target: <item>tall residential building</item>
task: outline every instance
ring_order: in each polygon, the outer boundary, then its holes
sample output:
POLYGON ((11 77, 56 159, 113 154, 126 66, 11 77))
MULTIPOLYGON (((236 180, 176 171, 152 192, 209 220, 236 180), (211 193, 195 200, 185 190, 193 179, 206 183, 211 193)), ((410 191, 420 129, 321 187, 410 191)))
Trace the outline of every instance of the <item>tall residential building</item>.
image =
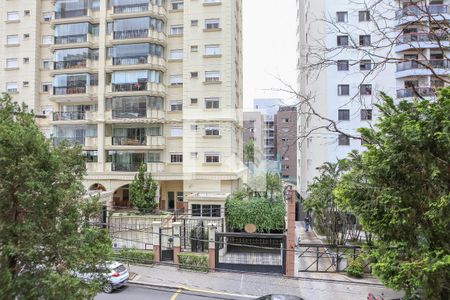
POLYGON ((244 111, 243 116, 243 141, 244 145, 248 143, 252 139, 255 147, 255 153, 262 154, 264 149, 263 143, 264 141, 264 133, 263 129, 264 119, 262 114, 258 111, 244 111))
POLYGON ((283 180, 288 181, 295 184, 297 179, 297 123, 298 115, 296 106, 281 106, 275 116, 276 151, 277 155, 280 159, 281 169, 280 173, 283 180))
MULTIPOLYGON (((396 99, 406 99, 419 95, 426 97, 434 95, 436 88, 444 86, 444 82, 432 74, 431 70, 422 64, 412 60, 422 61, 434 68, 436 73, 444 76, 449 74, 449 33, 445 31, 450 19, 449 8, 450 0, 430 0, 424 1, 394 0, 378 2, 376 6, 367 6, 365 1, 297 0, 298 12, 298 67, 299 71, 298 80, 300 94, 310 98, 310 102, 318 114, 335 121, 338 127, 347 134, 358 135, 355 129, 373 125, 378 113, 373 104, 377 101, 377 93, 382 90, 396 99), (305 66, 321 63, 318 58, 321 47, 331 49, 327 55, 332 58, 320 68, 305 70, 305 66), (370 71, 388 56, 392 61, 375 72, 370 71), (375 27, 375 23, 382 26, 386 26, 386 30, 375 27), (363 51, 354 48, 367 49, 366 56, 363 51), (401 61, 397 66, 394 59, 401 61)), ((327 161, 332 162, 345 157, 352 150, 364 151, 360 140, 350 138, 321 128, 330 124, 308 112, 307 107, 302 107, 298 128, 299 136, 308 135, 299 142, 298 167, 298 191, 305 197, 309 185, 318 174, 317 168, 327 161)))
POLYGON ((133 179, 140 165, 144 165, 159 184, 160 207, 164 209, 189 208, 196 216, 215 216, 218 206, 223 206, 226 196, 240 186, 244 170, 242 162, 242 0, 200 0, 194 1, 172 0, 9 0, 0 2, 0 62, 0 90, 10 93, 16 101, 24 101, 38 113, 46 115, 47 119, 38 119, 40 127, 57 144, 64 140, 82 145, 87 164, 87 174, 83 182, 87 190, 103 190, 110 193, 109 206, 127 206, 129 199, 128 185, 133 179))

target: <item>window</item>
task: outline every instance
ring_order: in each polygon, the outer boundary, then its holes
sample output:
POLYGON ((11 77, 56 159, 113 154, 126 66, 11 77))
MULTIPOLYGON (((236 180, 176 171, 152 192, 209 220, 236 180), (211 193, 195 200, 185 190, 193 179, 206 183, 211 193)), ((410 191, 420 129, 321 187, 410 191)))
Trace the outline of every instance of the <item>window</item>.
POLYGON ((193 27, 197 27, 198 25, 198 20, 191 20, 191 26, 193 27))
POLYGON ((82 154, 86 162, 90 163, 91 162, 98 162, 98 152, 94 150, 89 150, 87 151, 82 151, 82 154))
POLYGON ((183 133, 182 127, 171 127, 170 130, 170 136, 175 137, 180 137, 184 134, 183 133))
POLYGON ((7 12, 7 21, 19 21, 19 12, 17 11, 13 11, 15 12, 7 12))
POLYGON ((50 83, 42 83, 41 87, 41 91, 44 93, 46 93, 50 92, 50 91, 52 88, 52 84, 50 83))
POLYGON ((53 43, 53 36, 48 35, 44 35, 43 37, 42 35, 42 44, 47 45, 49 45, 53 43))
POLYGON ((370 15, 369 11, 359 11, 359 22, 370 21, 370 15))
POLYGON ((205 156, 205 163, 220 163, 220 154, 216 153, 206 153, 205 156))
POLYGON ((183 161, 183 155, 178 153, 173 153, 170 155, 170 159, 171 163, 182 163, 183 161))
POLYGON ((29 87, 29 81, 23 81, 22 85, 23 83, 23 87, 29 87))
POLYGON ((372 120, 372 109, 361 109, 361 120, 364 121, 368 121, 372 120))
POLYGON ((151 153, 148 153, 148 162, 151 163, 157 163, 161 162, 160 153, 153 152, 149 152, 151 153))
POLYGON ((338 110, 338 120, 342 121, 345 120, 350 120, 350 110, 346 109, 342 109, 338 110))
POLYGON ((348 22, 348 12, 338 12, 336 13, 337 21, 338 22, 344 22, 344 23, 348 22))
POLYGON ((219 98, 205 98, 205 108, 208 109, 218 109, 219 107, 219 98))
POLYGON ((220 72, 218 71, 205 71, 205 81, 208 82, 220 81, 220 72))
POLYGON ((190 154, 192 159, 197 159, 198 157, 198 152, 191 152, 190 154))
POLYGON ((360 94, 363 95, 371 95, 372 93, 372 85, 370 84, 364 84, 360 85, 360 94))
POLYGON ((18 92, 18 86, 17 82, 8 82, 10 83, 6 83, 6 91, 10 93, 13 93, 18 92))
POLYGON ((340 46, 348 46, 349 44, 349 37, 346 35, 339 35, 341 36, 337 36, 337 45, 340 46))
POLYGON ((176 86, 183 85, 183 80, 182 75, 170 75, 169 81, 171 86, 176 86))
POLYGON ((350 145, 350 138, 348 136, 340 134, 338 138, 338 144, 341 146, 346 146, 350 145))
POLYGON ((182 102, 181 100, 177 100, 175 101, 170 101, 170 110, 173 111, 182 111, 182 102))
POLYGON ((371 70, 372 65, 371 60, 361 60, 360 63, 360 70, 362 71, 366 71, 371 70))
POLYGON ((24 59, 23 57, 23 62, 24 64, 28 64, 30 61, 31 60, 27 57, 25 57, 24 59))
POLYGON ((10 45, 19 44, 19 40, 18 35, 7 35, 7 44, 10 45))
POLYGON ((191 76, 191 78, 198 78, 198 72, 190 72, 191 76))
POLYGON ((175 60, 179 60, 183 59, 183 50, 181 49, 172 49, 174 50, 170 50, 169 60, 170 59, 175 60))
POLYGON ((348 85, 338 85, 338 95, 340 96, 349 95, 350 93, 350 86, 348 85))
POLYGON ((198 129, 198 125, 192 125, 190 126, 191 130, 192 131, 197 131, 198 129))
POLYGON ((183 192, 177 192, 176 197, 178 202, 183 202, 184 196, 183 197, 183 192))
POLYGON ((183 33, 183 26, 181 25, 174 25, 170 27, 170 35, 182 35, 183 33))
POLYGON ((184 8, 184 1, 182 0, 171 0, 171 6, 172 10, 180 10, 184 8))
POLYGON ((289 123, 289 118, 282 118, 282 123, 289 123))
POLYGON ((216 44, 212 45, 205 45, 205 50, 204 55, 220 55, 220 46, 216 44))
POLYGON ((219 136, 220 134, 220 127, 217 125, 208 125, 206 126, 205 127, 205 136, 219 136))
POLYGON ((191 52, 198 52, 198 46, 196 45, 192 45, 191 48, 191 52))
POLYGON ((219 205, 192 204, 192 216, 203 217, 221 217, 221 206, 219 205))
POLYGON ((24 10, 24 16, 29 16, 30 14, 30 10, 24 10))
POLYGON ((362 46, 370 46, 371 44, 371 36, 369 35, 360 35, 359 38, 359 45, 362 46))
POLYGON ((340 71, 348 71, 349 69, 349 61, 347 60, 338 60, 337 63, 337 70, 340 71))
POLYGON ((6 59, 6 68, 18 68, 18 59, 16 58, 10 58, 6 59))
POLYGON ((218 29, 219 27, 219 19, 206 19, 205 22, 205 28, 208 29, 218 29))
POLYGON ((44 12, 42 15, 42 19, 44 22, 48 22, 51 21, 53 14, 52 12, 44 12))
POLYGON ((198 104, 198 98, 191 98, 190 101, 191 101, 191 105, 198 104))
POLYGON ((45 70, 49 70, 51 66, 51 61, 49 60, 43 60, 42 64, 42 68, 45 70))

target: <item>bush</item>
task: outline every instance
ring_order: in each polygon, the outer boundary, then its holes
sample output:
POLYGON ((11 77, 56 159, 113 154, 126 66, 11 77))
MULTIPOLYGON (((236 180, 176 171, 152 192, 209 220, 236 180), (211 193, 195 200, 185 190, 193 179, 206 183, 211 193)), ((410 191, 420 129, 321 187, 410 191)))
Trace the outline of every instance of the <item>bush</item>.
POLYGON ((208 272, 209 268, 208 261, 208 255, 195 254, 191 253, 178 253, 177 256, 178 256, 179 266, 180 269, 189 270, 199 271, 204 272, 208 272))
POLYGON ((240 231, 244 230, 245 225, 250 224, 255 224, 257 228, 257 232, 264 232, 268 233, 274 231, 281 231, 284 229, 285 217, 285 204, 281 199, 273 200, 262 198, 241 199, 237 198, 229 198, 226 203, 226 213, 227 227, 231 230, 240 231))
POLYGON ((153 264, 154 259, 154 255, 152 251, 145 250, 131 249, 127 248, 123 248, 113 253, 113 256, 116 260, 127 263, 153 264))
POLYGON ((346 271, 347 271, 348 276, 356 278, 363 278, 364 276, 364 261, 361 257, 357 257, 357 258, 351 260, 348 266, 346 271))

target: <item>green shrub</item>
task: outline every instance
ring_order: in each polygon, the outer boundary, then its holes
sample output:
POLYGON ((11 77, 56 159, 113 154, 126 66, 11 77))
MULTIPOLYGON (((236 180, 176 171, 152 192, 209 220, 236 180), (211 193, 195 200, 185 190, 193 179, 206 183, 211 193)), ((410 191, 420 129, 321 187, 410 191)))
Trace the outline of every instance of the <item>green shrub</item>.
POLYGON ((178 256, 179 266, 180 269, 199 271, 204 272, 208 272, 209 268, 208 263, 208 255, 197 254, 189 253, 178 253, 177 256, 178 256))
POLYGON ((153 264, 154 259, 154 255, 152 251, 145 250, 131 249, 127 248, 123 248, 119 250, 114 252, 113 256, 116 260, 127 263, 153 264))
POLYGON ((273 200, 262 198, 253 198, 247 199, 229 198, 226 203, 226 214, 227 226, 229 230, 242 231, 247 224, 255 224, 258 232, 263 232, 280 231, 284 229, 285 218, 285 203, 279 199, 273 200))
POLYGON ((364 276, 364 261, 361 257, 357 257, 357 258, 351 260, 348 266, 346 271, 347 271, 348 276, 356 278, 363 278, 364 276))

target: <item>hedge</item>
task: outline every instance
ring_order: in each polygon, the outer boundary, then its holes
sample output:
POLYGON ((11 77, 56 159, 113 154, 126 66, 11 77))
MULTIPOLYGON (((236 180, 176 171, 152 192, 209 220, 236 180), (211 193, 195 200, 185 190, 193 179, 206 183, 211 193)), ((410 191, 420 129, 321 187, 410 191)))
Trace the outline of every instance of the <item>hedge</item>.
POLYGON ((226 203, 226 217, 228 229, 234 231, 243 231, 246 224, 252 224, 256 225, 257 232, 264 232, 269 233, 272 231, 280 231, 284 229, 285 217, 285 203, 281 200, 278 199, 274 200, 259 198, 243 199, 229 198, 226 203))
POLYGON ((122 262, 131 263, 149 264, 153 264, 154 259, 154 255, 152 251, 126 248, 123 248, 119 250, 114 252, 113 257, 117 260, 122 262))
POLYGON ((179 263, 179 269, 190 270, 205 272, 209 271, 208 259, 208 255, 197 254, 189 253, 178 253, 177 255, 179 263))
POLYGON ((348 276, 356 278, 363 278, 364 276, 364 261, 361 257, 357 257, 357 258, 351 260, 346 270, 348 275, 348 276))

